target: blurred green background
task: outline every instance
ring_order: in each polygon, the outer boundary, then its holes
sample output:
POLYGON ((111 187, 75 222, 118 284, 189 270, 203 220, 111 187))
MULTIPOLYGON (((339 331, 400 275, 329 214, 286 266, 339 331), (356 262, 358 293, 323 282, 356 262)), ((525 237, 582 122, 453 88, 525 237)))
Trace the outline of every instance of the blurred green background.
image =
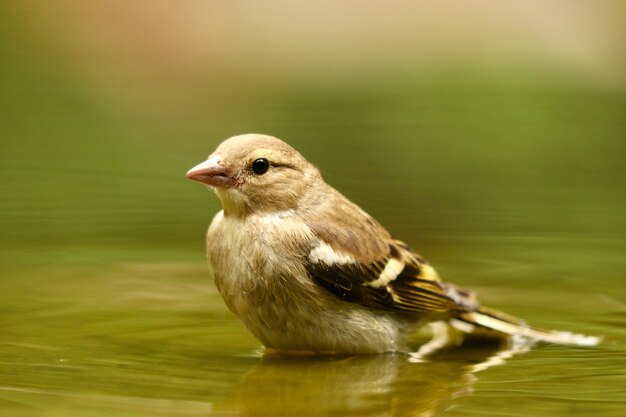
MULTIPOLYGON (((623 357, 626 250, 626 5, 623 1, 433 2, 341 2, 75 1, 27 0, 0 3, 0 258, 4 372, 0 371, 0 405, 16 415, 70 415, 78 410, 85 415, 125 415, 212 412, 207 403, 222 397, 238 376, 220 367, 224 359, 242 371, 259 359, 238 361, 231 354, 251 351, 257 344, 227 311, 211 287, 204 259, 204 232, 219 203, 206 189, 184 179, 184 173, 231 135, 256 131, 285 139, 321 169, 327 181, 380 220, 393 234, 420 250, 449 280, 481 290, 485 301, 542 325, 608 335, 608 348, 582 360, 583 377, 569 386, 528 384, 548 398, 535 409, 523 409, 527 396, 514 396, 497 411, 485 407, 480 395, 463 399, 458 415, 498 413, 509 407, 536 415, 569 415, 601 411, 607 416, 624 406, 624 391, 607 388, 626 381, 623 370, 606 376, 614 357, 623 357), (584 386, 597 387, 595 408, 573 406, 584 386), (86 388, 72 371, 50 367, 63 359, 93 378, 86 388), (191 400, 168 407, 127 400, 147 397, 191 400), (91 406, 95 395, 120 395, 112 412, 108 396, 91 406), (179 382, 194 370, 195 391, 179 382), (129 383, 127 371, 140 376, 129 383)), ((550 355, 533 359, 535 366, 557 369, 550 355)), ((264 415, 263 401, 241 408, 264 415)), ((491 382, 511 380, 504 366, 491 382)), ((332 411, 355 412, 345 404, 332 411)), ((413 394, 400 383, 402 396, 413 394)))

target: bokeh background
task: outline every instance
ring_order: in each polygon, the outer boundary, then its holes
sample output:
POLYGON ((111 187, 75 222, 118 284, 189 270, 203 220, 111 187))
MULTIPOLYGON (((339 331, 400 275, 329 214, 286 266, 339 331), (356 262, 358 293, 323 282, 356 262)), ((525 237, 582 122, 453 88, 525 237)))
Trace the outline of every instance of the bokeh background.
MULTIPOLYGON (((25 0, 0 2, 0 304, 6 371, 0 371, 0 405, 16 415, 64 415, 78 410, 96 415, 211 412, 213 405, 257 358, 238 363, 230 353, 251 351, 257 344, 224 308, 210 284, 204 261, 204 232, 219 203, 205 188, 184 179, 185 171, 205 158, 225 137, 246 132, 268 133, 286 140, 322 169, 325 178, 423 254, 451 281, 482 290, 484 300, 542 325, 608 335, 610 349, 576 363, 583 375, 570 386, 542 385, 528 376, 530 395, 545 395, 545 401, 532 410, 524 395, 515 395, 501 406, 532 414, 617 413, 624 404, 624 391, 607 388, 626 380, 623 370, 606 379, 612 358, 624 354, 626 215, 626 3, 620 0, 438 1, 372 1, 262 2, 25 0), (218 357, 240 371, 231 374, 206 358, 218 357), (179 384, 193 370, 194 385, 179 384), (599 401, 580 405, 581 394, 599 401)), ((480 395, 465 397, 459 416, 484 412, 480 395)), ((555 364, 554 357, 533 358, 543 367, 563 368, 573 364, 555 364)), ((500 367, 493 384, 512 378, 510 368, 500 367)), ((263 405, 255 402, 250 409, 263 414, 263 405)))

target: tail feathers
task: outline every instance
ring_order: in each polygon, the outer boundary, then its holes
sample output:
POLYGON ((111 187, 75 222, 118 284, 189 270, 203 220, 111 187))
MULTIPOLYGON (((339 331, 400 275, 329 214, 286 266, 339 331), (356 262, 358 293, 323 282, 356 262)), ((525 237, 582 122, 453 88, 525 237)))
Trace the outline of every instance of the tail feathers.
POLYGON ((600 337, 577 334, 569 332, 557 331, 546 331, 534 329, 526 325, 523 321, 496 310, 481 307, 476 311, 462 312, 454 319, 461 322, 456 327, 466 332, 475 332, 475 327, 489 329, 512 336, 519 336, 543 342, 575 346, 594 346, 600 343, 601 339, 600 337), (472 325, 469 329, 467 324, 472 325))

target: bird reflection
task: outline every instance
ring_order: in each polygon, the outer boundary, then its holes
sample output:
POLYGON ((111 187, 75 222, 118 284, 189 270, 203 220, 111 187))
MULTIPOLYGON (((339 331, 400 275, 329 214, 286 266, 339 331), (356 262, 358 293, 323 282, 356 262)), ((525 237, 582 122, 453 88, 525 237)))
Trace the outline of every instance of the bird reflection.
POLYGON ((440 350, 428 357, 402 354, 347 356, 292 356, 264 355, 261 360, 214 408, 214 415, 257 416, 430 416, 454 406, 454 400, 472 392, 472 385, 477 378, 475 373, 502 363, 506 358, 529 349, 529 345, 522 343, 488 347, 468 344, 464 346, 445 350, 440 350))

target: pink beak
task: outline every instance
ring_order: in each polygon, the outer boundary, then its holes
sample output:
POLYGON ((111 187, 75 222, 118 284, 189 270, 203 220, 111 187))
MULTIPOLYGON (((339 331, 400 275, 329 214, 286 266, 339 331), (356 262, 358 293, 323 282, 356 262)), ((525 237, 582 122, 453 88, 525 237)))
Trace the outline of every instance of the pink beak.
POLYGON ((234 180, 230 175, 230 168, 222 161, 220 157, 216 155, 211 155, 209 159, 197 165, 189 170, 186 175, 187 178, 213 187, 228 187, 234 185, 234 180))

